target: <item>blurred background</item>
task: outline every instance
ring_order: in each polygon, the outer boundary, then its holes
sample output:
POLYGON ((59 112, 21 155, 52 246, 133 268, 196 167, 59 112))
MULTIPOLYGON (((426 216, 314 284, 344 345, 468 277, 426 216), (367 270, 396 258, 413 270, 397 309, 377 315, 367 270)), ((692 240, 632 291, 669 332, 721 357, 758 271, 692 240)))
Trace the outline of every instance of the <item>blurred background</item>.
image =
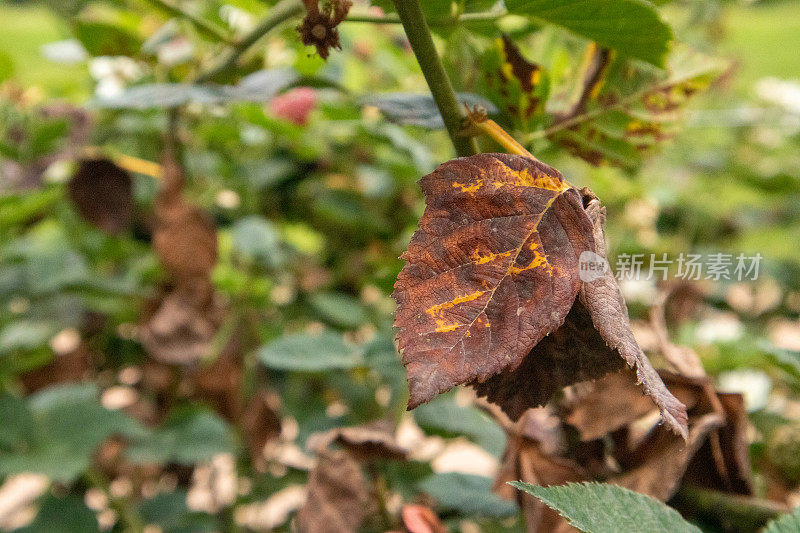
MULTIPOLYGON (((189 84, 226 57, 229 42, 250 34, 275 6, 260 0, 0 2, 0 531, 286 531, 308 498, 309 476, 330 439, 358 448, 379 437, 341 436, 335 428, 388 424, 378 457, 362 463, 375 507, 362 526, 371 532, 405 528, 400 511, 411 502, 430 507, 454 531, 516 531, 522 528, 517 504, 490 493, 506 443, 506 432, 462 389, 406 414, 406 375, 394 346, 392 287, 424 203, 416 181, 454 155, 430 102, 381 97, 389 93, 427 93, 426 85, 399 25, 351 21, 340 24, 341 48, 325 61, 298 40, 299 10, 241 55, 233 68, 212 73, 213 88, 189 84), (406 461, 392 460, 393 446, 401 449, 406 461)), ((647 147, 542 136, 563 95, 572 93, 587 41, 507 16, 498 23, 529 60, 549 72, 551 102, 523 128, 482 83, 498 31, 494 25, 443 25, 433 30, 457 90, 484 96, 499 122, 576 185, 590 187, 607 207, 610 263, 642 253, 644 275, 621 281, 637 337, 647 353, 661 350, 651 316, 657 303, 672 342, 693 348, 721 391, 743 392, 750 424, 747 435, 755 496, 790 506, 800 503, 800 129, 800 3, 790 0, 740 2, 679 0, 655 3, 680 41, 704 56, 702 62, 671 54, 669 61, 708 76, 700 91, 660 124, 647 147), (677 260, 680 254, 760 256, 758 276, 681 279, 677 260), (666 279, 645 275, 652 259, 671 258, 666 279)), ((350 14, 382 18, 384 12, 357 1, 350 14)))

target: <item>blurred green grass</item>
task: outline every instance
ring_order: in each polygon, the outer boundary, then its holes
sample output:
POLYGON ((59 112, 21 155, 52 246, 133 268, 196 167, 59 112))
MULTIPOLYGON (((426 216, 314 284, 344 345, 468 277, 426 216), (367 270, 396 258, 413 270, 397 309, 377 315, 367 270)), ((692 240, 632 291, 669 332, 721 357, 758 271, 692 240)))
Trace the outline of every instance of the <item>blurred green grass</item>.
POLYGON ((772 76, 784 79, 800 79, 800 55, 795 45, 800 34, 800 2, 793 1, 763 3, 749 6, 730 5, 726 8, 723 21, 726 28, 726 32, 719 51, 740 60, 736 74, 735 85, 740 89, 750 89, 759 78, 772 76))
POLYGON ((12 58, 14 65, 14 78, 24 87, 39 86, 48 97, 62 97, 77 101, 83 100, 89 93, 91 85, 88 78, 88 71, 85 65, 60 65, 47 60, 42 56, 41 45, 71 37, 68 29, 47 7, 33 3, 22 5, 11 5, 0 3, 0 50, 12 58))

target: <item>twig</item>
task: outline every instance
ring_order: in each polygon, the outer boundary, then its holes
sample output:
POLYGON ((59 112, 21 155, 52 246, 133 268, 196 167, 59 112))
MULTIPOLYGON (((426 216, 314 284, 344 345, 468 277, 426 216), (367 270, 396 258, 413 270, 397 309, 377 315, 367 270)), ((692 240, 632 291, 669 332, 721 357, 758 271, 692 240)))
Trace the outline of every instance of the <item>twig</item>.
POLYGON ((157 8, 167 13, 172 17, 185 19, 193 25, 202 33, 208 37, 229 44, 234 44, 235 42, 231 37, 228 32, 214 24, 185 10, 180 7, 165 0, 145 0, 157 8))
POLYGON ((457 99, 451 82, 445 71, 437 52, 428 26, 425 20, 418 0, 394 0, 397 12, 411 46, 442 117, 452 142, 459 156, 468 156, 478 153, 477 143, 472 137, 463 135, 462 128, 465 115, 457 99))
POLYGON ((696 487, 683 486, 669 503, 680 509, 695 513, 704 517, 711 517, 740 531, 754 531, 759 529, 772 519, 788 511, 788 507, 777 502, 715 491, 696 487))
MULTIPOLYGON (((433 18, 427 21, 430 26, 446 26, 458 24, 463 24, 489 22, 503 18, 509 14, 506 10, 498 10, 476 13, 466 13, 449 17, 441 17, 433 18)), ((382 24, 402 24, 399 16, 395 14, 390 14, 383 16, 376 16, 365 14, 356 14, 347 16, 344 22, 382 24)))
POLYGON ((304 9, 301 0, 282 0, 271 8, 266 17, 249 33, 233 45, 232 49, 225 58, 209 70, 199 75, 195 81, 200 83, 209 81, 217 76, 234 68, 243 54, 267 33, 284 22, 302 13, 304 9))

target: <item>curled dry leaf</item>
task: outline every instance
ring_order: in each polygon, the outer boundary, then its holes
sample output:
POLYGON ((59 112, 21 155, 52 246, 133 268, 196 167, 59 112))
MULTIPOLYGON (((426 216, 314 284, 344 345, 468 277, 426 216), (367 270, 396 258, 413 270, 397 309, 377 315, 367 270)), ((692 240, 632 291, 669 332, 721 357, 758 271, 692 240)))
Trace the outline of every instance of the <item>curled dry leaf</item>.
POLYGON ((320 0, 304 0, 307 12, 301 24, 297 29, 300 33, 302 42, 309 46, 315 46, 320 57, 326 60, 330 53, 330 48, 341 49, 338 26, 346 17, 352 4, 350 0, 323 0, 324 6, 320 9, 320 0))
POLYGON ((320 454, 317 465, 309 476, 307 498, 297 515, 297 530, 301 533, 350 533, 356 531, 365 519, 370 516, 372 504, 365 478, 358 464, 345 451, 325 451, 320 454))
POLYGON ((226 309, 214 297, 211 272, 217 262, 217 236, 213 220, 208 213, 187 201, 183 195, 184 173, 169 146, 162 157, 163 179, 156 201, 155 211, 156 219, 152 245, 170 277, 170 288, 146 317, 142 333, 142 342, 149 353, 158 360, 173 364, 191 363, 210 355, 214 338, 221 324, 226 309))
POLYGON ((87 159, 81 161, 75 174, 69 182, 67 187, 69 196, 79 213, 87 222, 109 234, 117 234, 125 230, 131 223, 133 211, 132 182, 128 173, 108 159, 87 159))
POLYGON ((449 161, 420 181, 428 206, 403 258, 408 262, 399 274, 393 295, 398 304, 395 325, 408 374, 411 409, 458 384, 470 384, 516 420, 527 408, 545 404, 560 387, 602 376, 627 365, 635 368, 641 389, 656 402, 668 427, 686 437, 686 409, 666 388, 632 336, 625 303, 610 269, 593 281, 582 282, 579 273, 582 256, 605 261, 604 209, 588 190, 580 191, 566 183, 559 172, 533 158, 503 154, 483 154, 449 161))
POLYGON ((185 364, 198 361, 210 355, 214 339, 224 316, 224 308, 216 302, 200 304, 191 293, 176 288, 156 303, 157 308, 145 315, 145 320, 141 332, 141 341, 148 353, 159 361, 171 364, 185 364))

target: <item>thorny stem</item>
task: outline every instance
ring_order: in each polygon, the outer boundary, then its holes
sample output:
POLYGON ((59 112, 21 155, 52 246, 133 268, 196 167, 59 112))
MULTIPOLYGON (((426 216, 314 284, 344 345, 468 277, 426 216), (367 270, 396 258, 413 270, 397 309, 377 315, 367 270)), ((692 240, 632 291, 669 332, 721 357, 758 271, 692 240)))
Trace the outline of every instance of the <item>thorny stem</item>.
POLYGON ((233 40, 225 30, 210 22, 187 11, 176 5, 166 0, 145 0, 157 8, 167 13, 172 17, 185 19, 193 25, 202 33, 206 36, 225 43, 234 44, 233 40))
MULTIPOLYGON (((492 11, 476 13, 466 13, 449 17, 439 17, 428 20, 429 26, 445 26, 459 24, 463 24, 487 22, 497 20, 508 15, 508 11, 492 11)), ((400 16, 392 14, 381 16, 376 16, 365 14, 356 14, 347 16, 344 22, 382 24, 401 24, 400 16)))
POLYGON ((303 3, 299 0, 281 0, 271 8, 268 14, 253 30, 236 43, 226 57, 209 70, 199 75, 195 81, 200 83, 209 81, 218 75, 227 72, 235 67, 243 54, 267 33, 284 22, 302 13, 304 9, 303 3))
POLYGON ((408 39, 442 117, 458 156, 468 156, 478 153, 477 143, 472 137, 462 135, 462 124, 465 116, 459 104, 451 82, 445 71, 437 52, 428 26, 421 11, 419 0, 394 0, 396 9, 408 39))

